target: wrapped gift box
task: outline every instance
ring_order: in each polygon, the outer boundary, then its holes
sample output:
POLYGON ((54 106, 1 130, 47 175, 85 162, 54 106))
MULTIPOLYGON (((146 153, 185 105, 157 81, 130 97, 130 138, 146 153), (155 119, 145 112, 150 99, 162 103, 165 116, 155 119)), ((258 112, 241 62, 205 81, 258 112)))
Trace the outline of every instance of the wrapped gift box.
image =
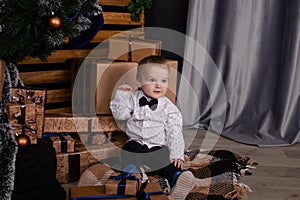
POLYGON ((89 117, 88 115, 84 116, 74 116, 71 114, 64 113, 60 114, 49 114, 45 115, 44 121, 44 134, 53 133, 73 133, 77 132, 81 133, 96 132, 104 132, 121 131, 121 130, 116 123, 113 117, 105 115, 104 117, 103 115, 93 116, 89 117))
POLYGON ((134 37, 114 37, 110 39, 109 38, 108 59, 109 59, 125 61, 134 62, 138 62, 142 59, 148 56, 153 55, 161 55, 161 51, 162 43, 161 41, 155 40, 142 39, 134 37))
MULTIPOLYGON (((113 197, 105 194, 105 186, 82 186, 80 187, 76 186, 72 186, 74 187, 70 187, 69 194, 70 199, 73 200, 81 200, 85 199, 85 200, 90 198, 93 199, 98 199, 95 197, 100 197, 102 199, 107 196, 109 199, 124 200, 134 200, 138 199, 136 197, 118 198, 118 196, 115 196, 115 198, 111 198, 113 197)), ((150 195, 150 199, 153 200, 168 200, 168 197, 164 194, 162 194, 160 186, 155 182, 149 182, 146 187, 144 191, 150 195)))
POLYGON ((80 136, 80 140, 84 143, 82 144, 91 145, 100 145, 105 143, 106 141, 106 136, 102 133, 80 133, 79 136, 80 136))
MULTIPOLYGON (((97 71, 92 73, 96 75, 97 84, 96 91, 96 95, 94 92, 91 96, 85 95, 88 99, 95 98, 95 110, 96 114, 105 115, 111 115, 111 111, 109 105, 117 87, 122 84, 128 84, 132 86, 133 90, 137 89, 138 85, 136 79, 136 68, 138 64, 134 62, 111 62, 103 60, 97 63, 96 70, 97 71)), ((167 60, 167 64, 170 68, 170 72, 169 87, 166 95, 174 104, 176 100, 177 76, 178 61, 171 60, 167 60)))
POLYGON ((99 115, 99 116, 90 117, 91 128, 91 132, 106 132, 121 131, 121 129, 123 125, 120 126, 120 123, 117 124, 114 119, 113 116, 103 116, 99 115))
POLYGON ((66 134, 61 134, 58 136, 54 136, 50 137, 53 146, 57 154, 58 153, 65 153, 74 152, 74 140, 70 135, 66 134))
POLYGON ((15 102, 20 101, 29 100, 36 104, 35 110, 36 118, 36 127, 37 137, 40 138, 42 137, 44 122, 44 108, 46 100, 46 89, 28 88, 12 88, 12 97, 14 98, 11 100, 15 102))
POLYGON ((12 128, 12 132, 15 134, 20 134, 22 133, 22 129, 24 129, 24 133, 29 136, 30 140, 31 140, 31 144, 36 144, 37 142, 36 124, 35 103, 34 103, 29 100, 25 100, 22 102, 6 102, 5 105, 8 115, 10 123, 12 128))
POLYGON ((62 113, 60 114, 49 114, 45 115, 44 122, 44 133, 67 133, 84 132, 88 132, 88 117, 82 116, 73 116, 73 114, 66 113, 62 113))
POLYGON ((82 173, 89 167, 99 162, 104 159, 114 157, 119 157, 120 149, 111 143, 107 143, 97 146, 93 145, 88 147, 84 145, 80 142, 75 142, 74 152, 70 153, 60 153, 56 155, 57 161, 57 168, 56 177, 58 181, 62 184, 64 184, 78 181, 82 173))
POLYGON ((113 173, 105 184, 105 194, 108 195, 136 195, 136 193, 138 190, 141 183, 140 178, 141 180, 140 174, 136 173, 134 174, 114 173, 113 173))

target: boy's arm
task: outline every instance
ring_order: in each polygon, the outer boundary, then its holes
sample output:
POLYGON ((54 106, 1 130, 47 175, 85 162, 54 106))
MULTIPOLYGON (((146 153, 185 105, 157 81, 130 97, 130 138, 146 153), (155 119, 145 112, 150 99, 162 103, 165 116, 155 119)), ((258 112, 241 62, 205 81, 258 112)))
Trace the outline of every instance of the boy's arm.
POLYGON ((110 104, 110 108, 115 119, 118 120, 126 120, 130 118, 134 106, 131 94, 132 93, 131 88, 124 87, 124 85, 120 86, 119 87, 116 91, 114 99, 111 100, 110 104))
POLYGON ((166 124, 166 139, 167 145, 170 151, 170 155, 169 158, 171 162, 173 161, 184 160, 184 151, 185 145, 182 132, 182 116, 179 110, 174 106, 171 110, 168 115, 168 118, 166 124))

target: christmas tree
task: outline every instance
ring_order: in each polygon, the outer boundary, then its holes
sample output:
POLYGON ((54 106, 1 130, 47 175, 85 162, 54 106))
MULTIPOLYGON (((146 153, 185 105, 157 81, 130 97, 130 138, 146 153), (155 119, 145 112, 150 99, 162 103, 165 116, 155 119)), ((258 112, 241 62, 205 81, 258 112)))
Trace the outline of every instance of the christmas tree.
POLYGON ((0 59, 2 59, 8 63, 16 63, 22 60, 27 56, 46 61, 48 56, 55 50, 63 47, 68 40, 79 36, 81 32, 87 30, 91 25, 90 16, 99 15, 102 10, 97 0, 0 0, 0 59))

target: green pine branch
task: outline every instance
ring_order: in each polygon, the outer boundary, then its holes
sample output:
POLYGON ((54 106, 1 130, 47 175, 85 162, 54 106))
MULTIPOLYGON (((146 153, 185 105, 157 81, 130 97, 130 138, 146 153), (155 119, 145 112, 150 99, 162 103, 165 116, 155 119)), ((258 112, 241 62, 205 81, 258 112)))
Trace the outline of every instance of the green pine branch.
POLYGON ((128 3, 127 8, 128 10, 131 14, 131 20, 135 22, 136 22, 140 21, 140 17, 143 11, 147 9, 150 9, 152 5, 152 0, 132 0, 128 3))
POLYGON ((22 60, 27 56, 46 61, 48 56, 49 56, 56 50, 64 47, 63 39, 66 37, 72 38, 78 36, 84 26, 86 29, 86 24, 80 24, 77 17, 71 20, 69 18, 73 17, 78 11, 80 16, 88 16, 92 14, 101 12, 99 8, 98 0, 79 1, 69 0, 49 0, 45 1, 37 0, 0 0, 0 58, 8 62, 16 63, 22 60), (62 19, 62 27, 55 31, 49 24, 49 18, 52 13, 53 12, 62 19), (53 6, 53 10, 50 10, 48 5, 42 4, 45 3, 55 3, 58 5, 53 6))

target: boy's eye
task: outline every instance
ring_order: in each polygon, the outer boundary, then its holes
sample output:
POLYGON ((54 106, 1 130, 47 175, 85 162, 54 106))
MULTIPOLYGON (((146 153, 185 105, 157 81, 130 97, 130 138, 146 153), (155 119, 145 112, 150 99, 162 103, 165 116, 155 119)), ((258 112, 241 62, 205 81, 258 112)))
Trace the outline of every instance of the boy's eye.
POLYGON ((168 80, 162 80, 162 82, 161 80, 162 84, 167 84, 168 82, 168 80))
POLYGON ((148 82, 152 82, 152 83, 156 82, 155 79, 149 79, 148 82))

